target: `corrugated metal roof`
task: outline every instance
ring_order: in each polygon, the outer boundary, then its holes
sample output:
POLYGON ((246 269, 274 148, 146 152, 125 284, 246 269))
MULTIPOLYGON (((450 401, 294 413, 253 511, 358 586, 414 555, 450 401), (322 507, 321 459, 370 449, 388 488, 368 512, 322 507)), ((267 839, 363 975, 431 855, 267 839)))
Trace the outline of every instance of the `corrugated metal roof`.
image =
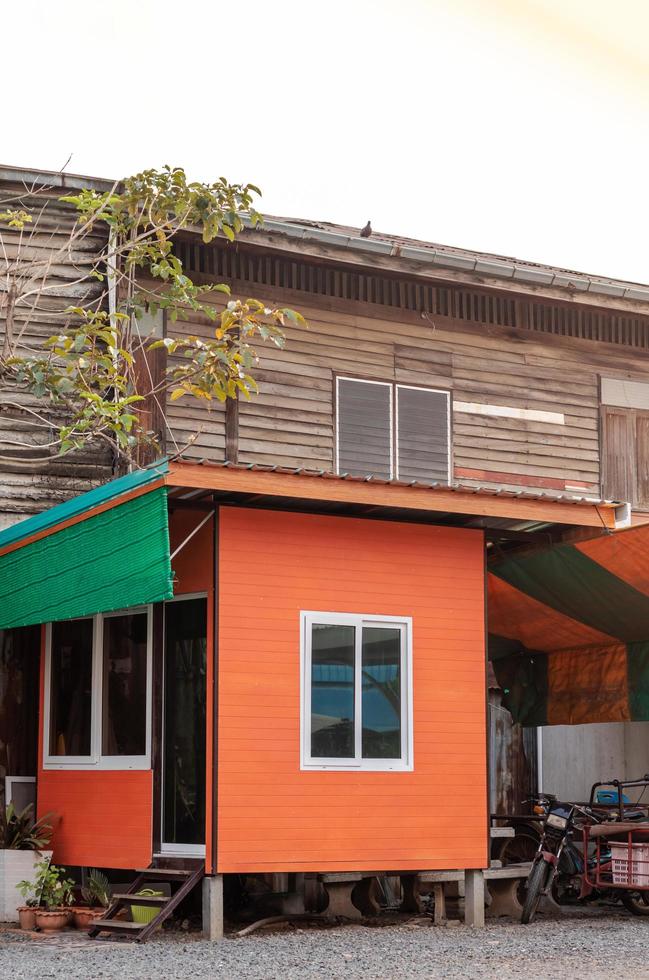
POLYGON ((265 216, 264 225, 257 231, 281 234, 306 241, 310 240, 359 252, 381 254, 387 257, 398 257, 474 274, 520 282, 523 290, 525 284, 555 287, 574 292, 588 292, 616 298, 649 303, 649 285, 611 278, 498 254, 472 250, 375 231, 367 238, 360 237, 359 229, 328 222, 270 216, 265 216))
POLYGON ((577 497, 572 495, 554 494, 546 492, 516 491, 458 483, 448 484, 439 482, 405 481, 397 479, 387 480, 371 476, 359 476, 347 473, 338 474, 328 470, 293 467, 257 463, 243 464, 185 457, 183 456, 177 461, 213 468, 225 468, 244 471, 275 473, 287 475, 314 477, 330 480, 423 489, 446 492, 451 491, 460 493, 486 496, 589 506, 600 506, 613 507, 620 506, 621 502, 591 497, 577 497))
MULTIPOLYGON (((311 240, 364 253, 398 257, 483 276, 510 280, 521 283, 521 290, 527 285, 558 287, 571 293, 584 292, 649 304, 649 285, 596 275, 478 250, 472 250, 373 230, 370 238, 361 238, 358 228, 326 221, 265 215, 265 224, 257 232, 277 233, 307 241, 311 240)), ((115 182, 107 179, 4 165, 0 164, 0 179, 74 188, 91 187, 100 191, 109 190, 115 182)))

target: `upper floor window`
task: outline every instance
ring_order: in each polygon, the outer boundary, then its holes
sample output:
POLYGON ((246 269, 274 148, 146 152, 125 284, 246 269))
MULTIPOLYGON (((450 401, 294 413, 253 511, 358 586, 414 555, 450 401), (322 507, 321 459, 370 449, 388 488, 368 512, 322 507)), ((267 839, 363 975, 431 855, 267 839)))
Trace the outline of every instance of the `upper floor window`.
POLYGON ((132 768, 145 769, 150 767, 151 655, 151 611, 149 607, 53 623, 47 627, 45 686, 44 762, 46 768, 73 767, 79 768, 92 767, 112 769, 132 768))
POLYGON ((302 616, 302 769, 335 769, 404 770, 412 767, 411 620, 407 618, 304 612, 302 616))
POLYGON ((376 476, 383 479, 418 480, 424 482, 450 482, 450 393, 446 391, 380 381, 370 381, 338 376, 336 380, 336 452, 337 472, 376 476))
POLYGON ((629 502, 634 508, 649 509, 649 384, 617 379, 601 378, 602 421, 601 430, 602 484, 602 495, 606 498, 629 502))

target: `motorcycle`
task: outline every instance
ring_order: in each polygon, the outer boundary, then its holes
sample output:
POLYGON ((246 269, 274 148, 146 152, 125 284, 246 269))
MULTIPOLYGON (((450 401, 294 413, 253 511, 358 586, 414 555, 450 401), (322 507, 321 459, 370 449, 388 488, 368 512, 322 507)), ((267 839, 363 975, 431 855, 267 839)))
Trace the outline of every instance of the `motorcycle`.
MULTIPOLYGON (((591 805, 586 807, 573 803, 564 803, 549 795, 544 796, 545 817, 540 840, 526 884, 521 921, 526 925, 533 920, 542 896, 550 894, 560 904, 572 901, 588 901, 605 898, 622 902, 628 910, 637 915, 649 915, 647 892, 608 887, 612 882, 610 871, 611 853, 605 841, 601 841, 593 850, 590 840, 590 829, 610 819, 610 812, 594 805, 596 784, 591 794, 591 805), (574 841, 575 835, 579 835, 579 842, 574 841)), ((626 809, 620 801, 618 818, 632 821, 647 820, 643 811, 626 809)))
POLYGON ((583 872, 583 857, 573 842, 576 813, 580 814, 587 820, 597 820, 592 813, 574 803, 563 803, 552 797, 548 797, 548 807, 539 845, 527 880, 525 898, 521 918, 522 924, 528 924, 533 920, 542 896, 552 892, 553 883, 559 873, 572 892, 576 891, 574 882, 583 872))

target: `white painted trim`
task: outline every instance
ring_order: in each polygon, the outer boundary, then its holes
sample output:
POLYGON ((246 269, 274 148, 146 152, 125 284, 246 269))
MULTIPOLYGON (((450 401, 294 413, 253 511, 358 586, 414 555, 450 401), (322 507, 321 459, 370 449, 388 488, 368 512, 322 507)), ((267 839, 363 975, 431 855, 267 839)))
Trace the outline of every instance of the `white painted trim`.
POLYGON ((499 417, 513 418, 559 425, 565 425, 565 415, 561 413, 533 410, 507 406, 453 401, 453 412, 499 417))
POLYGON ((5 805, 8 805, 12 801, 14 784, 21 783, 27 783, 36 784, 36 776, 17 776, 7 775, 4 780, 5 786, 5 805))
POLYGON ((102 770, 107 771, 120 770, 147 770, 151 768, 152 688, 152 627, 153 609, 149 604, 80 618, 93 621, 91 715, 91 752, 89 756, 65 756, 51 755, 49 749, 51 698, 51 655, 52 623, 47 623, 46 628, 43 751, 43 770, 102 770), (147 614, 147 659, 145 721, 146 753, 141 756, 105 756, 101 754, 103 709, 103 625, 105 619, 125 615, 143 614, 147 614))
POLYGON ((204 857, 206 856, 206 848, 205 844, 200 845, 182 844, 161 844, 159 850, 153 857, 204 857))
POLYGON ((164 601, 163 605, 180 601, 189 600, 200 598, 208 598, 208 592, 193 592, 191 593, 182 593, 175 595, 169 599, 164 601))
POLYGON ((446 482, 450 484, 452 470, 451 419, 452 407, 450 390, 433 388, 424 386, 420 386, 395 383, 395 424, 394 428, 395 436, 395 468, 396 478, 400 479, 399 468, 399 389, 415 390, 442 394, 446 395, 447 409, 447 469, 446 482))
POLYGON ((310 771, 412 771, 414 767, 413 693, 413 644, 412 617, 371 614, 359 614, 300 611, 300 769, 310 771), (361 719, 362 688, 361 679, 361 658, 362 628, 364 624, 399 626, 401 630, 401 759, 363 759, 361 754, 362 723, 355 723, 355 757, 350 760, 313 758, 310 753, 311 685, 311 628, 314 623, 328 623, 341 626, 350 625, 355 627, 355 722, 361 719))
POLYGON ((389 409, 389 453, 390 479, 393 479, 395 470, 394 451, 394 382, 337 375, 336 379, 335 420, 335 434, 334 457, 335 473, 340 474, 339 457, 339 438, 340 400, 339 381, 346 381, 361 384, 371 384, 390 388, 389 409))

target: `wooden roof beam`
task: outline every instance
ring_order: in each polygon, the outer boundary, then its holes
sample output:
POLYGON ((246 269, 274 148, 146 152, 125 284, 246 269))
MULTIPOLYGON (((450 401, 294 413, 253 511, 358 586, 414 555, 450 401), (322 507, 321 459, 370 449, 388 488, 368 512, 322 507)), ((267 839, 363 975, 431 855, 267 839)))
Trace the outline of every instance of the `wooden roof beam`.
POLYGON ((166 479, 168 485, 264 496, 271 498, 290 498, 405 509, 422 512, 438 512, 525 520, 615 530, 617 505, 613 503, 576 503, 548 498, 541 499, 519 496, 497 495, 443 487, 433 488, 338 478, 334 476, 320 476, 303 473, 296 474, 273 471, 176 461, 171 464, 166 479))

